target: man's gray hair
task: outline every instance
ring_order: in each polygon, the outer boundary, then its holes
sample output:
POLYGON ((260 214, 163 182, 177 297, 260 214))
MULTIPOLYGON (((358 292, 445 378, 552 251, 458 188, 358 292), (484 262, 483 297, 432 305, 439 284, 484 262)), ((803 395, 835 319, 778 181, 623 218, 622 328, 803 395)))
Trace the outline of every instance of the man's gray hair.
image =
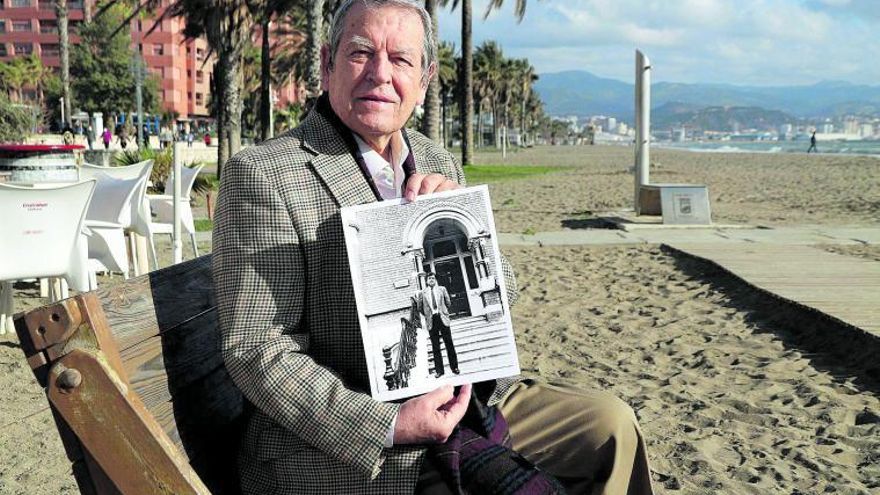
POLYGON ((422 22, 424 34, 421 66, 423 78, 427 77, 430 65, 436 62, 437 50, 434 41, 432 22, 430 16, 423 6, 422 2, 418 0, 344 0, 336 11, 331 21, 329 33, 329 46, 328 69, 333 70, 336 53, 340 45, 346 16, 356 2, 362 3, 366 8, 397 7, 410 10, 418 14, 422 22))

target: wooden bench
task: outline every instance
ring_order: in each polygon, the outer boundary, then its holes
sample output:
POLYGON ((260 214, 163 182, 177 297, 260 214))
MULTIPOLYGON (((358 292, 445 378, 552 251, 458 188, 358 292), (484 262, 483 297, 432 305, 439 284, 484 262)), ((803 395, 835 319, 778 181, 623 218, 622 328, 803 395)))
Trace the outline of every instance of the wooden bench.
POLYGON ((210 267, 210 256, 203 257, 144 275, 107 288, 84 294, 16 316, 15 325, 26 357, 47 397, 79 487, 82 494, 180 494, 199 493, 240 494, 236 457, 247 405, 227 374, 220 353, 220 337, 210 267))

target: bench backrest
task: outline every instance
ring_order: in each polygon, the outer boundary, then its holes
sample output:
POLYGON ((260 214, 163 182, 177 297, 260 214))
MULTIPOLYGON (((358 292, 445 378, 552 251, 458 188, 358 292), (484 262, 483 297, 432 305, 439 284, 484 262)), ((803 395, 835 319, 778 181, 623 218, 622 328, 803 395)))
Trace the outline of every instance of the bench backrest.
POLYGON ((16 317, 16 327, 24 352, 38 380, 44 386, 77 481, 82 493, 240 493, 236 458, 246 403, 228 376, 220 354, 220 337, 208 255, 28 312, 16 317))

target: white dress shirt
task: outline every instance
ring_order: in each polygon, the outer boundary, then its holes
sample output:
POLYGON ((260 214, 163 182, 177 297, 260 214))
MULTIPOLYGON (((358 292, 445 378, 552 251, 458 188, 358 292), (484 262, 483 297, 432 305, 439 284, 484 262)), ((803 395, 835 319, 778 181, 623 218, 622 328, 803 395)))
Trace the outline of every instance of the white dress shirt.
POLYGON ((365 163, 381 197, 387 200, 401 197, 402 187, 405 176, 403 169, 403 165, 409 154, 409 149, 400 131, 396 131, 389 143, 393 164, 386 160, 383 155, 373 149, 355 133, 353 134, 365 163), (387 187, 383 179, 383 170, 390 165, 393 169, 394 175, 393 187, 387 187))

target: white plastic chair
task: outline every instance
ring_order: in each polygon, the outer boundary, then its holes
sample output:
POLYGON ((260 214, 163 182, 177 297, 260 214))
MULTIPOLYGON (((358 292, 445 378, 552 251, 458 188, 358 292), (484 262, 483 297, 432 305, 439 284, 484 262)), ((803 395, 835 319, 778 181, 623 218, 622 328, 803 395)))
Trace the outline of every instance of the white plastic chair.
POLYGON ((140 175, 132 178, 121 177, 117 178, 106 173, 110 168, 103 168, 99 171, 91 170, 86 173, 97 181, 94 197, 86 216, 85 225, 90 234, 88 245, 89 258, 95 261, 97 270, 121 272, 128 279, 130 265, 125 240, 125 231, 132 228, 134 219, 138 216, 137 211, 144 202, 137 199, 137 194, 143 194, 151 167, 150 165, 141 167, 140 175))
MULTIPOLYGON (((0 294, 0 334, 13 330, 12 323, 14 304, 12 293, 13 282, 21 279, 63 277, 70 286, 79 291, 86 291, 91 289, 85 243, 83 236, 83 222, 96 186, 94 179, 73 184, 50 188, 37 188, 14 186, 0 183, 0 211, 4 217, 0 225, 0 294)), ((50 291, 49 297, 53 302, 67 297, 67 290, 63 282, 59 291, 50 291)))
MULTIPOLYGON (((154 160, 147 160, 129 166, 111 167, 104 167, 85 163, 80 168, 80 178, 93 178, 97 180, 102 176, 107 176, 121 180, 140 179, 137 189, 133 192, 127 210, 122 212, 122 216, 126 217, 126 211, 131 218, 122 218, 119 223, 123 224, 124 233, 129 234, 133 233, 143 236, 152 244, 150 207, 145 195, 154 160)), ((151 253, 156 264, 155 253, 155 249, 151 244, 151 253)), ((134 260, 135 274, 139 276, 136 259, 134 260)), ((133 241, 131 252, 136 255, 138 250, 134 248, 133 241)))
MULTIPOLYGON (((165 195, 147 195, 152 212, 155 217, 152 221, 151 228, 153 234, 162 234, 173 235, 173 177, 169 177, 164 189, 165 195)), ((181 229, 190 235, 194 255, 198 258, 198 253, 193 215, 190 204, 190 196, 196 177, 204 165, 199 165, 195 167, 181 167, 181 194, 180 207, 181 229)))

